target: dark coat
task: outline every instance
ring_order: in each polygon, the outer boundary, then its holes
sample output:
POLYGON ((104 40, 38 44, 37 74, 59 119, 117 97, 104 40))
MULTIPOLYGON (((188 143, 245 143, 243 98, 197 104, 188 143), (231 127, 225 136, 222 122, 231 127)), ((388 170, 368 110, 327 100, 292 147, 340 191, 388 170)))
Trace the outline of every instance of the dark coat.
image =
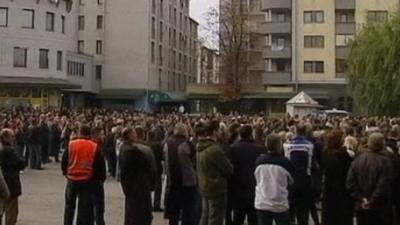
POLYGON ((2 149, 0 151, 0 163, 4 178, 8 186, 10 193, 10 197, 12 198, 19 197, 22 193, 22 188, 20 178, 20 171, 24 169, 26 164, 24 160, 18 156, 17 152, 16 151, 13 146, 7 145, 3 145, 2 149))
POLYGON ((56 124, 52 124, 51 129, 51 141, 50 139, 51 146, 49 146, 49 148, 52 154, 56 155, 60 151, 61 137, 61 129, 56 124))
POLYGON ((346 180, 348 171, 352 162, 352 158, 348 154, 345 149, 340 149, 336 150, 330 150, 323 153, 322 165, 323 173, 325 180, 323 191, 322 210, 322 224, 327 225, 353 225, 353 217, 354 203, 349 191, 346 188, 346 180))
POLYGON ((372 209, 381 209, 386 207, 391 204, 392 194, 391 181, 392 183, 392 164, 389 158, 379 153, 371 152, 367 150, 362 153, 353 161, 348 174, 346 185, 351 192, 352 196, 356 199, 356 208, 359 209, 363 198, 369 199, 372 203, 372 209))
POLYGON ((152 189, 152 185, 153 181, 151 179, 151 163, 142 151, 141 151, 131 143, 123 143, 121 147, 119 158, 121 175, 121 185, 125 196, 135 197, 139 197, 143 195, 151 193, 152 189))
POLYGON ((230 146, 228 150, 228 156, 233 166, 234 171, 232 176, 229 181, 230 196, 233 209, 235 208, 247 207, 254 204, 255 192, 256 181, 254 175, 255 170, 256 166, 256 161, 258 157, 262 154, 267 152, 264 146, 258 144, 254 141, 250 140, 242 140, 237 142, 230 146))

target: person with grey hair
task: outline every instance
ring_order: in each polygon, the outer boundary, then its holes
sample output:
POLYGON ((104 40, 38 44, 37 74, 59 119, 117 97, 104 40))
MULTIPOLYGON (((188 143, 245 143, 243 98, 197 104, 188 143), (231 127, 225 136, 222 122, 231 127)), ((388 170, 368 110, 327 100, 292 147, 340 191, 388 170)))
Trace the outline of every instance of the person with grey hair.
POLYGON ((390 159, 383 154, 385 150, 385 139, 382 133, 372 133, 368 140, 368 149, 359 155, 352 163, 347 176, 346 186, 350 191, 353 197, 356 201, 356 207, 357 225, 388 225, 392 224, 392 209, 391 211, 392 190, 391 186, 392 166, 390 159))
POLYGON ((197 223, 196 208, 197 179, 195 169, 195 159, 196 151, 190 144, 188 141, 188 132, 186 126, 179 122, 174 129, 173 135, 169 137, 164 147, 167 179, 166 200, 165 216, 169 221, 169 225, 178 225, 179 223, 181 213, 182 211, 182 225, 193 225, 197 223))
POLYGON ((288 192, 289 185, 293 183, 293 178, 294 168, 291 162, 283 156, 282 141, 280 136, 276 134, 270 134, 266 140, 266 146, 268 146, 268 152, 258 157, 256 161, 256 169, 254 174, 256 179, 255 198, 255 208, 257 209, 258 223, 260 225, 272 225, 273 219, 277 225, 289 225, 290 223, 288 192))
MULTIPOLYGON (((19 157, 14 144, 15 140, 15 136, 14 132, 10 129, 3 129, 0 133, 0 141, 1 145, 0 156, 0 161, 1 171, 3 172, 5 181, 10 194, 5 203, 5 219, 6 225, 14 225, 17 223, 18 215, 18 199, 22 192, 22 187, 20 179, 20 171, 25 168, 25 161, 19 157)), ((8 192, 4 188, 4 186, 0 184, 0 193, 8 192)), ((0 222, 2 219, 0 217, 0 222)))

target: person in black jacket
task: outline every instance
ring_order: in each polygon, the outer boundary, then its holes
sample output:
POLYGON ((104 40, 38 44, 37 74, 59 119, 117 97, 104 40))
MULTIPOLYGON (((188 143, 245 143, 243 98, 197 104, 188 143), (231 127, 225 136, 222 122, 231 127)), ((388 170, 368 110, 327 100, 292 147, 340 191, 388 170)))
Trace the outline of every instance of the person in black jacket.
POLYGON ((151 180, 152 167, 151 163, 146 156, 140 149, 133 144, 136 139, 136 132, 131 128, 125 128, 122 133, 124 141, 121 147, 119 158, 121 179, 121 184, 125 197, 125 214, 124 225, 150 225, 153 218, 152 214, 151 193, 153 188, 152 185, 154 181, 151 180))
POLYGON ((391 172, 393 168, 390 159, 382 153, 385 147, 384 140, 384 136, 380 133, 372 133, 368 140, 368 149, 355 158, 351 165, 347 178, 346 186, 350 190, 353 197, 356 201, 356 205, 357 225, 392 225, 392 211, 391 207, 392 191, 391 184, 392 180, 392 176, 391 172))
POLYGON ((157 170, 156 186, 154 194, 153 210, 157 212, 161 212, 162 211, 161 206, 162 184, 163 164, 164 157, 163 154, 163 148, 161 144, 157 139, 157 136, 155 130, 150 130, 147 135, 147 144, 149 145, 152 150, 153 154, 155 158, 157 170))
POLYGON ((101 159, 102 167, 105 170, 102 170, 102 174, 98 174, 94 181, 93 201, 94 209, 94 217, 96 224, 97 225, 105 225, 104 215, 105 209, 105 198, 104 183, 106 179, 105 161, 101 149, 104 142, 104 130, 100 127, 94 127, 92 130, 92 137, 93 141, 97 143, 98 151, 101 155, 101 159))
POLYGON ((256 160, 261 154, 266 153, 265 147, 255 142, 252 136, 253 131, 251 125, 245 125, 239 130, 240 140, 232 145, 231 146, 228 151, 228 156, 233 166, 234 170, 233 176, 230 178, 231 188, 230 192, 232 195, 231 201, 233 208, 234 215, 233 218, 233 225, 242 225, 247 215, 248 225, 257 225, 257 214, 254 206, 256 181, 254 175, 256 164, 255 165, 256 160))
POLYGON ((29 127, 29 141, 30 161, 30 168, 33 169, 41 170, 42 168, 42 144, 41 146, 42 140, 43 130, 37 125, 37 121, 33 118, 29 127))
POLYGON ((339 130, 332 130, 327 137, 327 148, 323 154, 322 167, 325 184, 323 189, 322 212, 322 224, 327 225, 353 225, 353 215, 354 203, 349 191, 346 188, 346 180, 348 171, 353 160, 343 145, 343 133, 339 130))
POLYGON ((43 115, 41 115, 38 127, 39 129, 40 148, 41 160, 41 164, 50 162, 49 155, 50 151, 49 147, 50 141, 50 135, 49 126, 47 125, 47 121, 45 116, 43 115))
POLYGON ((13 131, 9 129, 3 129, 0 133, 0 141, 2 145, 0 152, 0 161, 1 169, 4 175, 4 178, 6 182, 10 192, 10 197, 6 203, 6 212, 5 210, 6 225, 14 225, 17 223, 18 215, 18 197, 22 195, 22 190, 20 178, 20 171, 25 168, 25 161, 19 157, 14 146, 15 136, 13 131))

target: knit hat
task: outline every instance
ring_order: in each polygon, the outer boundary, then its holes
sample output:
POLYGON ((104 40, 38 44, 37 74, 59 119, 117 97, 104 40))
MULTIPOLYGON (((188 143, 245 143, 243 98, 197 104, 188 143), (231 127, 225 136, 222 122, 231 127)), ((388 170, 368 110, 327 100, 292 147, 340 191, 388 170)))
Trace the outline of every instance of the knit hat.
POLYGON ((385 144, 385 139, 383 135, 383 134, 377 132, 370 134, 368 141, 368 148, 372 151, 379 151, 383 149, 385 144))

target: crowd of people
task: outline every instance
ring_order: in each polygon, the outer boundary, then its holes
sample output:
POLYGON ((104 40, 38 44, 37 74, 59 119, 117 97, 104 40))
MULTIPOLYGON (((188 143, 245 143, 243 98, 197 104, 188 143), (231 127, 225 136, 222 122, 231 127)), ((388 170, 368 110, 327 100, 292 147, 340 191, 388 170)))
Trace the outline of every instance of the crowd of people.
POLYGON ((12 109, 0 109, 0 213, 5 215, 7 225, 16 225, 18 211, 18 198, 21 194, 20 172, 27 166, 33 169, 42 170, 44 164, 61 159, 62 172, 67 181, 65 197, 64 225, 72 225, 76 214, 76 225, 104 225, 105 198, 104 183, 107 178, 119 180, 125 197, 125 225, 152 225, 153 212, 163 212, 170 225, 272 225, 273 221, 278 225, 310 225, 310 217, 314 225, 385 225, 400 224, 400 160, 399 156, 400 136, 400 117, 372 117, 358 116, 342 118, 334 117, 297 117, 285 116, 273 118, 264 115, 212 114, 189 115, 180 113, 152 114, 129 111, 114 111, 99 109, 65 110, 12 109), (163 193, 163 176, 167 177, 163 193))

